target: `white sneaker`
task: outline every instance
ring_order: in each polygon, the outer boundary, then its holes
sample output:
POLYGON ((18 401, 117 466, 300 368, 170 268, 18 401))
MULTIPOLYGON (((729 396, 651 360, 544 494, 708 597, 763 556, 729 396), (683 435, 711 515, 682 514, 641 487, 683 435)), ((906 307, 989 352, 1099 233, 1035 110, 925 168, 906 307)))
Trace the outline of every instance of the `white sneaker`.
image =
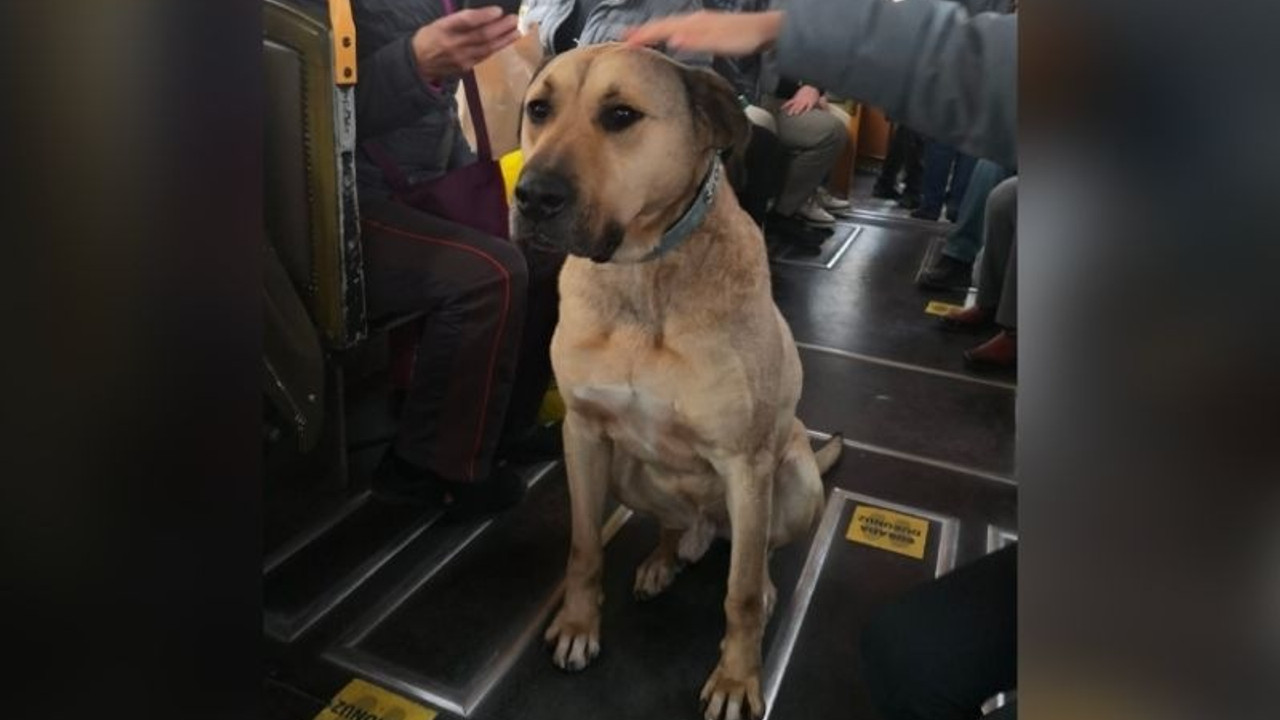
POLYGON ((836 197, 830 194, 825 187, 820 187, 815 191, 815 196, 820 206, 826 210, 831 211, 840 211, 850 209, 851 203, 846 199, 836 197))
POLYGON ((809 198, 794 214, 794 216, 812 224, 825 225, 830 225, 835 223, 835 218, 818 204, 814 198, 809 198))

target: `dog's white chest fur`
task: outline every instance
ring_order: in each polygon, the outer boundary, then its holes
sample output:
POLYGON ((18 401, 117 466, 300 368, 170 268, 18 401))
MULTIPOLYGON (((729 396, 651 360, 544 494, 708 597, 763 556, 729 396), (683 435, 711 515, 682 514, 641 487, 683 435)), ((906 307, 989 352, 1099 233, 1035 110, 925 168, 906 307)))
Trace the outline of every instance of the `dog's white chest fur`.
POLYGON ((672 399, 635 384, 589 384, 571 388, 571 401, 575 410, 600 425, 600 430, 637 459, 653 466, 679 471, 697 471, 705 468, 695 447, 697 435, 685 419, 681 417, 677 403, 672 399))

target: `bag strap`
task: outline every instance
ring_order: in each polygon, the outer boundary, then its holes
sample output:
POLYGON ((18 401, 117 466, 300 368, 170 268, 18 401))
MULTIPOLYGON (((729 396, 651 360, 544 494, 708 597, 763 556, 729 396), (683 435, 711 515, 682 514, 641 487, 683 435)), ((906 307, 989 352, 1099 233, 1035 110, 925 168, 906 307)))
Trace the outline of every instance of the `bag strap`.
POLYGON ((462 80, 465 90, 469 112, 471 116, 477 144, 477 153, 481 161, 492 161, 493 157, 491 145, 477 84, 473 72, 469 70, 462 80))
POLYGON ((361 147, 380 169, 384 179, 398 195, 406 195, 412 190, 406 175, 388 151, 377 140, 367 140, 360 143, 361 147))
MULTIPOLYGON (((480 161, 493 161, 493 155, 474 71, 468 71, 461 78, 464 87, 469 112, 476 137, 477 151, 480 161)), ((451 14, 456 11, 454 0, 442 0, 447 14, 451 14)))

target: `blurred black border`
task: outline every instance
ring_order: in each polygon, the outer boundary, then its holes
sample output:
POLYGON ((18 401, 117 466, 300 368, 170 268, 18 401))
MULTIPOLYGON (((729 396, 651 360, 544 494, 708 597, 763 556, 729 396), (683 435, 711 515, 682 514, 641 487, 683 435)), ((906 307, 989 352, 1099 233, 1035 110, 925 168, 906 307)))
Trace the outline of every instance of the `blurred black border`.
POLYGON ((258 715, 262 680, 260 586, 260 368, 261 118, 261 4, 253 2, 149 2, 6 3, 0 17, 0 75, 3 79, 3 206, 5 327, 3 385, 5 604, 12 699, 44 717, 117 717, 248 718, 258 715))

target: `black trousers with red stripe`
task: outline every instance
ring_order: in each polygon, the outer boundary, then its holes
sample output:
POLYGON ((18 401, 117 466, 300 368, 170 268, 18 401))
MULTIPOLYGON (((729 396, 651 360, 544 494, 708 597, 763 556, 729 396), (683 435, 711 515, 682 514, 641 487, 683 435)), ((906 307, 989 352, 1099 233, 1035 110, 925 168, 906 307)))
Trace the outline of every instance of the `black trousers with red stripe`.
POLYGON ((557 318, 556 280, 561 259, 539 256, 531 264, 514 244, 388 200, 375 200, 362 203, 363 239, 369 316, 371 321, 418 312, 426 313, 394 448, 402 458, 447 480, 465 482, 487 478, 503 433, 517 433, 531 427, 550 376, 549 343, 557 318))

